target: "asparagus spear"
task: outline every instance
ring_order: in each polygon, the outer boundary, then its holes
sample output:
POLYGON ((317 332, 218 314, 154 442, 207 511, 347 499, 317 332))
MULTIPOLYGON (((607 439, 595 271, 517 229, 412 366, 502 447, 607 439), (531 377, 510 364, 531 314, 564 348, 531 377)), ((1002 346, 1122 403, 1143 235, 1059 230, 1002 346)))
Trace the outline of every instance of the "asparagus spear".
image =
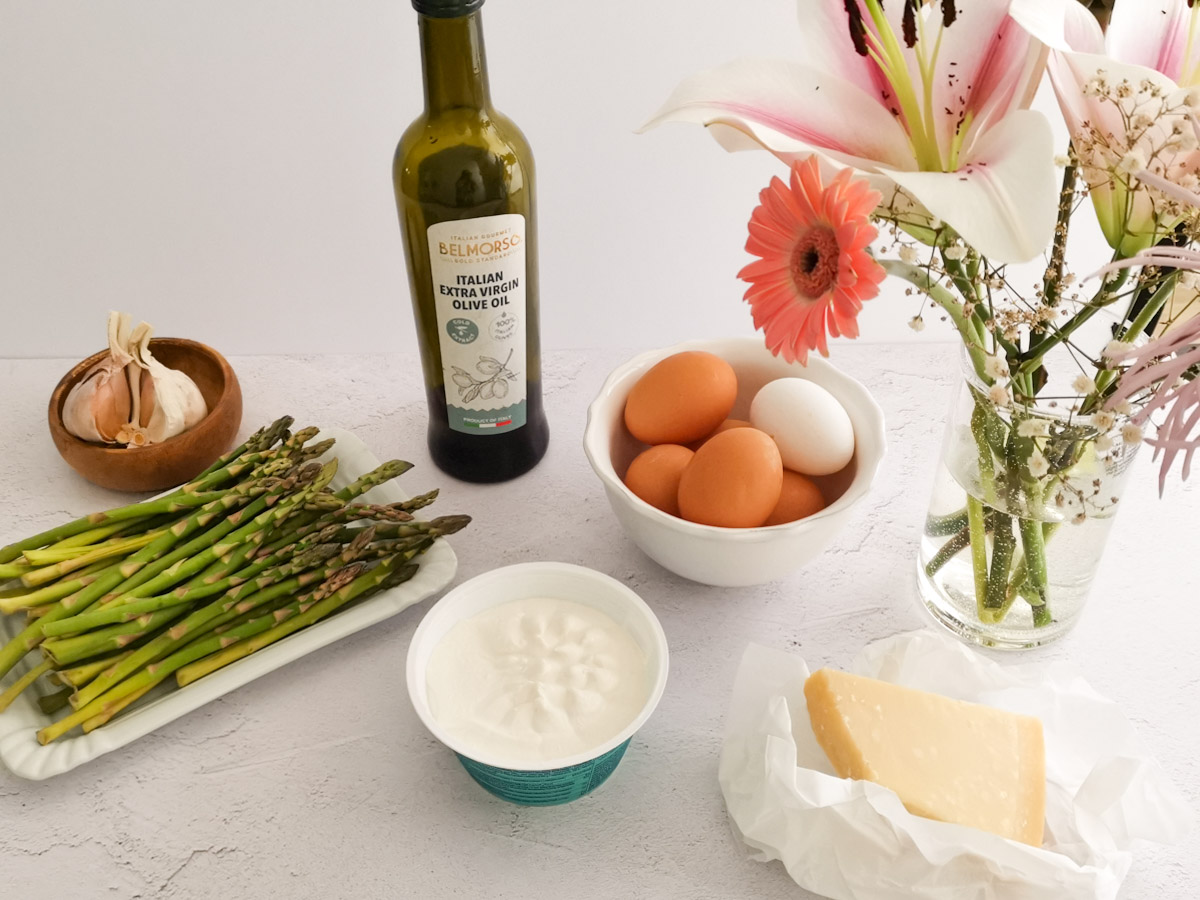
MULTIPOLYGON (((135 587, 184 556, 189 555, 234 529, 242 517, 259 512, 272 502, 272 494, 261 495, 244 508, 228 513, 230 497, 239 489, 234 489, 227 497, 198 508, 165 531, 156 541, 107 571, 93 583, 53 604, 37 621, 32 623, 0 649, 0 677, 7 673, 25 654, 40 644, 43 638, 42 628, 45 624, 83 611, 114 589, 127 590, 135 587), (175 551, 170 551, 179 541, 204 528, 209 528, 202 535, 175 551), (218 515, 227 514, 223 522, 208 527, 218 515)), ((290 482, 284 478, 277 487, 282 492, 290 482)))
MULTIPOLYGON (((375 525, 375 536, 377 540, 384 539, 405 538, 435 533, 440 536, 451 535, 461 530, 471 522, 471 517, 463 515, 450 515, 436 518, 428 522, 418 521, 403 523, 380 522, 375 525)), ((356 530, 347 527, 336 535, 335 540, 350 540, 356 530)))
POLYGON ((102 560, 80 571, 71 579, 65 579, 40 589, 27 589, 10 597, 0 598, 0 612, 8 614, 24 609, 29 609, 48 604, 73 594, 96 581, 103 573, 120 563, 110 560, 102 560))
POLYGON ((398 568, 391 567, 404 557, 398 556, 382 563, 374 569, 356 578, 353 582, 283 621, 271 629, 222 649, 212 655, 179 668, 176 675, 177 684, 182 687, 212 672, 248 655, 329 615, 356 598, 395 586, 412 578, 418 569, 417 565, 403 565, 398 568))
POLYGON ((298 614, 303 604, 313 602, 308 598, 293 601, 288 607, 249 622, 222 635, 216 635, 183 648, 158 662, 150 664, 86 704, 77 706, 73 713, 40 730, 36 738, 44 745, 90 719, 107 714, 112 715, 119 710, 118 702, 131 694, 148 689, 159 683, 183 665, 212 653, 235 641, 267 630, 290 615, 298 614))
POLYGON ((52 639, 43 642, 42 649, 57 666, 62 667, 116 650, 120 650, 141 639, 156 633, 165 625, 177 619, 186 611, 178 606, 143 615, 132 621, 95 630, 78 636, 52 639))
MULTIPOLYGON (((102 551, 119 550, 130 542, 145 538, 145 534, 154 534, 162 529, 153 529, 134 535, 125 535, 90 544, 65 547, 56 544, 44 549, 25 551, 22 558, 30 565, 41 571, 48 567, 61 563, 69 562, 102 551)), ((112 556, 123 555, 119 552, 113 552, 112 556)))
POLYGON ((265 451, 281 440, 294 421, 292 416, 284 416, 269 425, 263 427, 249 437, 245 442, 225 456, 219 459, 198 475, 194 481, 203 478, 220 469, 224 468, 244 454, 265 451))
POLYGON ((181 512, 210 503, 223 497, 225 492, 206 492, 192 495, 176 495, 91 514, 48 530, 0 549, 0 563, 6 563, 14 560, 26 550, 39 548, 64 538, 71 537, 90 530, 98 526, 134 518, 181 512))
POLYGON ((156 685, 148 685, 111 704, 104 712, 84 721, 81 726, 84 733, 88 733, 105 724, 126 707, 135 702, 151 690, 156 685))
MULTIPOLYGON (((58 680, 78 687, 71 701, 78 711, 38 735, 48 741, 79 723, 88 731, 103 724, 178 668, 244 639, 262 637, 242 655, 320 619, 353 598, 412 576, 417 566, 394 567, 424 551, 439 535, 459 530, 470 518, 444 517, 431 523, 410 523, 411 512, 432 503, 437 491, 386 507, 344 506, 347 502, 408 469, 410 464, 392 460, 335 494, 325 487, 337 466, 299 468, 331 447, 332 440, 305 447, 317 429, 285 435, 288 423, 275 423, 281 433, 255 445, 253 437, 172 496, 160 499, 155 509, 51 538, 55 545, 42 552, 32 546, 34 560, 47 565, 61 581, 42 590, 65 590, 74 559, 85 559, 77 578, 96 570, 97 578, 49 605, 30 609, 42 617, 0 651, 0 675, 43 638, 48 658, 39 668, 43 674, 57 655, 66 662, 148 638, 144 646, 62 670, 58 680), (384 520, 391 530, 377 538, 374 528, 347 528, 347 523, 362 519, 384 520), (349 560, 386 557, 373 571, 349 560), (352 543, 330 561, 327 556, 341 544, 312 551, 334 541, 352 543), (198 610, 194 604, 216 593, 221 597, 198 610), (232 488, 213 491, 214 487, 250 475, 232 488), (128 668, 153 645, 152 658, 128 668), (146 537, 146 531, 169 524, 160 536, 146 537), (159 630, 191 609, 193 613, 164 631, 159 630), (256 484, 260 494, 247 496, 247 484, 256 484), (321 603, 343 593, 337 605, 321 603), (316 592, 294 596, 316 584, 316 592), (269 450, 282 436, 284 445, 269 450)), ((49 712, 62 705, 63 692, 44 698, 49 712)))
POLYGON ((75 667, 58 670, 55 674, 62 684, 75 688, 81 687, 89 682, 104 670, 132 653, 131 649, 116 654, 83 663, 75 667))
MULTIPOLYGON (((42 631, 47 638, 83 632, 109 624, 131 621, 147 613, 182 605, 193 605, 200 600, 224 593, 234 587, 248 582, 251 578, 230 576, 220 581, 201 586, 179 588, 170 593, 136 599, 47 624, 42 631)), ((263 565, 252 583, 261 589, 318 565, 341 551, 341 544, 322 544, 299 554, 289 562, 270 568, 263 565)))
POLYGON ((95 528, 61 540, 51 545, 49 549, 61 549, 81 547, 94 544, 111 537, 130 534, 146 530, 145 526, 156 517, 140 517, 95 528))
POLYGON ((65 688, 59 691, 39 697, 37 703, 44 715, 52 715, 68 706, 68 697, 71 692, 71 688, 65 688))
MULTIPOLYGON (((210 564, 223 547, 233 547, 261 536, 264 528, 272 522, 286 517, 307 492, 320 490, 336 474, 336 460, 318 468, 317 478, 296 494, 284 498, 273 508, 256 517, 249 523, 193 556, 181 560, 131 592, 143 596, 149 595, 180 580, 195 574, 210 564)), ((120 663, 110 672, 105 672, 71 699, 77 709, 152 658, 149 648, 154 647, 156 652, 162 644, 156 639, 140 649, 134 656, 120 663)), ((189 618, 180 627, 185 627, 189 618)))
POLYGON ((51 670, 52 664, 47 660, 33 667, 12 685, 0 695, 0 712, 4 711, 24 690, 32 684, 42 675, 51 670))
MULTIPOLYGON (((402 475, 412 467, 411 463, 400 460, 391 460, 366 473, 332 496, 344 504, 364 494, 373 488, 402 475)), ((287 527, 269 534, 269 540, 274 547, 287 540, 294 534, 301 533, 303 529, 310 527, 319 527, 323 517, 316 511, 308 511, 297 516, 287 523, 287 527)), ((328 517, 339 511, 335 509, 327 512, 328 517)))
POLYGON ((149 532, 149 533, 98 547, 73 559, 69 559, 55 564, 41 567, 22 576, 21 581, 27 587, 37 587, 58 579, 75 571, 89 567, 96 562, 110 560, 116 557, 124 557, 148 545, 158 538, 161 532, 149 532))
POLYGON ((321 490, 336 474, 337 464, 336 460, 318 468, 315 480, 295 493, 282 498, 271 508, 259 514, 247 524, 214 542, 194 555, 181 558, 127 595, 146 597, 165 590, 201 572, 217 559, 246 542, 256 544, 262 541, 265 529, 274 523, 282 521, 293 513, 293 509, 321 490))

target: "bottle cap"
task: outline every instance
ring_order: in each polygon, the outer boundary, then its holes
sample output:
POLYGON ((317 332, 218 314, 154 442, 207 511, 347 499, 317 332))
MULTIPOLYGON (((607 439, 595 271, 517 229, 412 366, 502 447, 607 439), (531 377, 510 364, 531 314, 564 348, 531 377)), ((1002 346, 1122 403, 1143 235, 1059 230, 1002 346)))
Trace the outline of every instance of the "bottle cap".
POLYGON ((484 5, 484 0, 412 0, 412 5, 417 12, 425 16, 441 18, 453 18, 465 16, 477 11, 484 5))

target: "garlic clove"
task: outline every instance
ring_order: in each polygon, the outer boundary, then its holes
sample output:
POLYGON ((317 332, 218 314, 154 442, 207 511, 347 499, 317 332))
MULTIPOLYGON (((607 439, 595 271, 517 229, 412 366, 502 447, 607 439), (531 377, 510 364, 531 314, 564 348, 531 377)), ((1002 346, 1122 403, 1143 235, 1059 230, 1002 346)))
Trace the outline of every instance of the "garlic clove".
MULTIPOLYGON (((152 400, 140 399, 138 405, 142 407, 139 421, 144 425, 144 433, 148 442, 161 442, 194 426, 208 414, 207 404, 194 381, 183 372, 165 366, 154 357, 149 348, 150 332, 148 328, 144 331, 139 328, 131 347, 136 363, 142 367, 142 384, 150 381, 152 400), (150 408, 146 415, 147 403, 150 408)), ((145 391, 139 393, 144 397, 145 391)))
POLYGON ((112 442, 121 428, 129 419, 131 405, 130 396, 123 371, 115 374, 103 373, 92 381, 95 385, 92 406, 92 415, 96 430, 104 442, 112 442))
POLYGON ((124 314, 113 312, 109 315, 108 326, 109 354, 98 362, 68 394, 63 407, 63 425, 71 434, 88 441, 108 443, 119 442, 118 434, 130 417, 132 401, 127 379, 127 368, 133 361, 127 343, 130 336, 130 318, 124 314))

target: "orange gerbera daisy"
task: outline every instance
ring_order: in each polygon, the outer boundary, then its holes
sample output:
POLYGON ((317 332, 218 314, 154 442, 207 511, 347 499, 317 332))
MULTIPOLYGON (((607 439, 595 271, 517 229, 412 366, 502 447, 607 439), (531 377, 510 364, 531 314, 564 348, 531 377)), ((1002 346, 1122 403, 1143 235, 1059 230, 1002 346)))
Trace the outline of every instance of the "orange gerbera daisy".
POLYGON ((863 180, 853 178, 850 169, 843 169, 824 187, 815 156, 792 165, 790 186, 776 176, 760 194, 760 204, 751 215, 746 251, 761 258, 744 267, 737 277, 750 283, 744 298, 750 304, 755 327, 763 332, 769 351, 791 362, 806 364, 809 349, 828 357, 827 335, 858 337, 857 317, 863 302, 876 296, 886 273, 866 250, 878 234, 869 217, 882 198, 863 180))

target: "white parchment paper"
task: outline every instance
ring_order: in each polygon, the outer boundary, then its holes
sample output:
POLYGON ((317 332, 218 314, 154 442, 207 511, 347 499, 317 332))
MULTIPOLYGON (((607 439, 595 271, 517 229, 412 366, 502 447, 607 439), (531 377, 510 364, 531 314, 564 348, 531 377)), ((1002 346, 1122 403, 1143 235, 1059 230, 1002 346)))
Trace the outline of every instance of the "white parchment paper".
POLYGON ((970 828, 910 815, 893 792, 872 783, 837 778, 812 733, 802 687, 810 671, 800 657, 756 645, 747 648, 736 679, 718 775, 734 828, 762 861, 780 859, 798 885, 834 900, 1113 900, 1140 841, 1173 843, 1191 828, 1193 815, 1119 709, 1097 693, 1066 663, 1001 665, 934 631, 920 631, 891 637, 868 646, 848 668, 851 672, 1039 717, 1044 727, 1047 759, 1046 832, 1043 847, 1036 848, 970 828))

